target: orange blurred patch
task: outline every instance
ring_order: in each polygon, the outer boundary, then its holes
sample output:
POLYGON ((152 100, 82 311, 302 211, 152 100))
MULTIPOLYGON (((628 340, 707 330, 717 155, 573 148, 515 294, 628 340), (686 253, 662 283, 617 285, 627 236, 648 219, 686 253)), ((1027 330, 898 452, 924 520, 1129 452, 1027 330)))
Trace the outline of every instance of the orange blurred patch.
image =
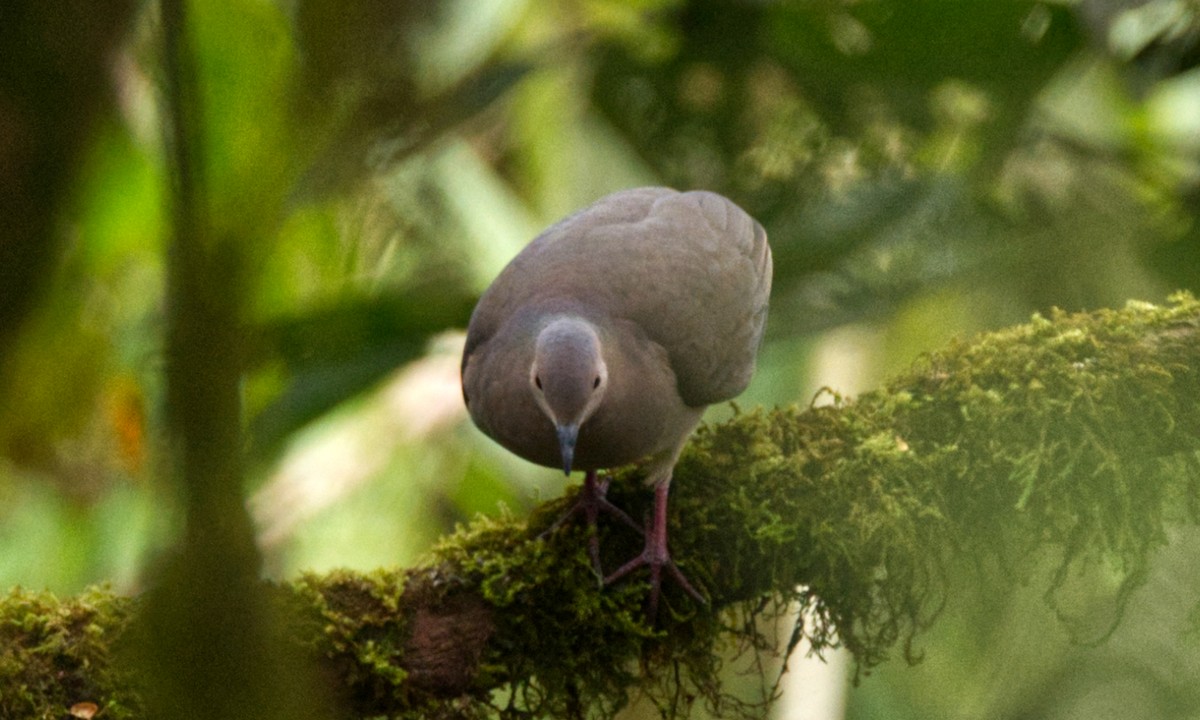
POLYGON ((106 413, 109 425, 115 438, 116 455, 120 466, 130 474, 139 474, 145 464, 147 451, 146 446, 146 416, 144 396, 140 387, 132 377, 123 376, 116 379, 110 386, 106 401, 106 413))

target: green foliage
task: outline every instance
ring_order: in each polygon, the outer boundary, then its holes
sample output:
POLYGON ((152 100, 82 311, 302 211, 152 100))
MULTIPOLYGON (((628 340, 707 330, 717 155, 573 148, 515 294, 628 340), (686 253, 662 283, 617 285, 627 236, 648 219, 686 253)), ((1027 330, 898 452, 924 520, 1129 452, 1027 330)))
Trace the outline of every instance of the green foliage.
MULTIPOLYGON (((896 652, 919 655, 912 639, 975 578, 1027 581, 1048 567, 1047 598, 1081 640, 1106 637, 1172 523, 1196 518, 1194 423, 1184 366, 1139 353, 1175 348, 1150 322, 1188 309, 1125 308, 1108 317, 1059 315, 1200 286, 1195 0, 1154 0, 1127 9, 1100 2, 590 0, 562 3, 519 0, 187 2, 194 103, 184 171, 166 123, 178 101, 161 39, 163 4, 19 2, 0 12, 0 45, 12 51, 0 80, 0 207, 7 223, 0 272, 0 579, 69 592, 106 578, 128 591, 167 576, 146 560, 183 535, 183 493, 163 476, 179 448, 167 441, 167 422, 185 403, 168 394, 167 319, 179 323, 217 372, 186 383, 199 406, 220 396, 224 413, 192 442, 201 460, 228 469, 225 506, 207 548, 250 542, 239 471, 248 468, 268 572, 286 575, 330 557, 387 563, 426 551, 427 539, 481 508, 512 503, 514 516, 480 522, 436 551, 462 571, 405 584, 392 575, 307 578, 302 594, 330 624, 323 654, 342 658, 363 709, 400 687, 394 708, 437 707, 407 690, 427 670, 397 668, 410 627, 386 616, 415 597, 458 603, 451 589, 478 588, 491 638, 468 708, 608 715, 639 676, 662 713, 674 715, 695 697, 726 710, 738 705, 719 684, 715 650, 809 643, 819 650, 842 644, 868 669, 896 652), (747 404, 788 405, 854 363, 822 360, 843 331, 862 339, 867 370, 836 381, 834 408, 744 413, 699 435, 673 492, 674 544, 702 543, 687 564, 728 613, 715 620, 668 595, 676 616, 651 629, 639 613, 636 582, 595 594, 578 533, 567 531, 540 546, 511 528, 536 497, 558 494, 554 473, 535 474, 466 430, 448 358, 474 298, 509 256, 543 226, 608 191, 649 182, 714 189, 735 198, 767 226, 777 261, 770 334, 747 404), (182 312, 166 274, 166 235, 179 229, 166 200, 178 185, 194 187, 203 238, 198 289, 222 315, 182 312), (961 333, 1011 324, 1040 309, 1041 320, 930 356, 889 386, 847 402, 841 394, 961 333), (747 627, 799 606, 808 614, 791 639, 747 627), (1110 610, 1078 613, 1076 594, 1110 593, 1110 610), (592 654, 568 656, 587 637, 602 640, 592 654), (531 623, 535 653, 519 649, 531 623)), ((634 470, 622 472, 612 494, 637 513, 647 502, 634 470)), ((637 538, 605 530, 607 567, 636 551, 637 538)), ((932 651, 970 653, 967 620, 932 651)), ((36 610, 70 606, 39 595, 21 595, 36 610)), ((219 593, 219 574, 183 587, 219 593)))

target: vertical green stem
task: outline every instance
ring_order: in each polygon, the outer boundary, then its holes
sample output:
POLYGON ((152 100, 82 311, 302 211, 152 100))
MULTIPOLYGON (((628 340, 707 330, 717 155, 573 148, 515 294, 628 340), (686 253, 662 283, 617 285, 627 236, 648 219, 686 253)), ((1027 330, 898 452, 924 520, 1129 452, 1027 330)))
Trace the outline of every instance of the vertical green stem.
POLYGON ((204 97, 189 32, 196 26, 189 22, 187 0, 161 0, 168 156, 171 172, 172 230, 167 247, 167 291, 166 378, 172 475, 181 486, 187 525, 180 547, 160 573, 148 601, 147 699, 153 717, 184 719, 200 714, 208 718, 283 717, 281 701, 291 695, 273 678, 288 676, 278 671, 269 633, 268 613, 256 580, 259 562, 252 526, 242 495, 241 340, 240 321, 241 293, 238 229, 217 229, 211 209, 205 158, 204 97))
POLYGON ((174 473, 183 485, 189 543, 253 562, 254 550, 249 520, 242 500, 242 446, 240 393, 239 270, 235 243, 217 236, 210 218, 203 154, 203 103, 187 28, 187 6, 185 0, 162 0, 162 14, 169 126, 167 139, 172 170, 173 231, 167 249, 167 400, 174 446, 174 473))

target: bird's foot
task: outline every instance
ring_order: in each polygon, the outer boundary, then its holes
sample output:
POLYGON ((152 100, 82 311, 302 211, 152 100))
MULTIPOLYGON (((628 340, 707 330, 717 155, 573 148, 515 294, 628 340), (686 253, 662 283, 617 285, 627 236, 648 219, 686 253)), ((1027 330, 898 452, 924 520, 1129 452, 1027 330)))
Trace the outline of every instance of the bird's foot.
POLYGON ((663 570, 679 584, 685 592, 700 604, 708 605, 707 599, 697 591, 672 559, 667 547, 666 506, 666 487, 663 483, 656 491, 656 500, 653 518, 648 520, 645 535, 646 542, 643 552, 603 579, 603 583, 607 585, 617 581, 642 566, 649 567, 651 592, 648 602, 648 614, 652 620, 656 616, 663 570))
POLYGON ((708 601, 702 594, 698 592, 670 557, 665 545, 656 547, 648 534, 646 547, 641 554, 631 560, 608 576, 604 578, 604 585, 611 584, 633 571, 643 566, 649 567, 651 589, 647 609, 651 620, 656 616, 661 587, 662 573, 664 569, 682 588, 690 596, 700 604, 707 605, 708 601))
POLYGON ((568 521, 578 515, 582 515, 589 530, 588 545, 588 552, 594 571, 598 578, 604 578, 599 555, 599 539, 597 531, 597 519, 602 512, 613 515, 637 531, 642 533, 642 528, 626 513, 607 499, 606 494, 610 482, 608 478, 598 480, 596 471, 588 470, 583 485, 572 506, 538 537, 544 538, 557 530, 568 521))

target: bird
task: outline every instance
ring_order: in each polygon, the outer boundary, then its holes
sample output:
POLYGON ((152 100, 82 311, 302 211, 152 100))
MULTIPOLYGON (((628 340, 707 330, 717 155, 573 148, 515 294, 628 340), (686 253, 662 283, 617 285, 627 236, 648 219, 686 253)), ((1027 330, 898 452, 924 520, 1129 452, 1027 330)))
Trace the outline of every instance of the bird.
POLYGON ((734 202, 714 192, 647 187, 614 192, 549 227, 518 253, 482 294, 470 318, 461 367, 464 400, 472 420, 486 434, 512 453, 542 466, 586 472, 576 503, 550 530, 576 514, 584 515, 590 528, 589 555, 603 586, 646 566, 650 573, 649 613, 655 614, 664 570, 696 601, 707 604, 671 558, 667 541, 668 497, 674 466, 707 406, 739 396, 751 380, 765 329, 772 278, 772 256, 764 228, 734 202), (599 471, 644 462, 646 484, 654 490, 654 509, 644 524, 644 551, 607 576, 601 571, 596 524, 600 512, 610 513, 642 533, 642 528, 606 498, 608 480, 599 480, 599 471))

